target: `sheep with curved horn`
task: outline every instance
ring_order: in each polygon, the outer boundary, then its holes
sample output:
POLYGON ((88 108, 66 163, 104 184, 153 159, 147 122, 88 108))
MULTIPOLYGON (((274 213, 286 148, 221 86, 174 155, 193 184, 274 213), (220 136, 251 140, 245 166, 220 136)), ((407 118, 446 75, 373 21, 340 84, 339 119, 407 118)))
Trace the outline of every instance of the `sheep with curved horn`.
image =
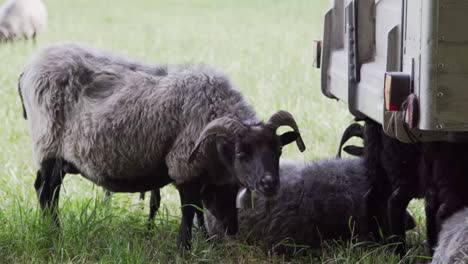
POLYGON ((39 167, 35 184, 41 207, 49 210, 58 225, 57 204, 61 184, 68 164, 89 180, 113 192, 142 192, 152 190, 173 182, 179 190, 182 206, 182 220, 178 244, 185 248, 190 248, 191 229, 196 207, 202 207, 200 194, 204 185, 222 186, 234 183, 244 186, 261 195, 270 197, 275 195, 279 184, 278 167, 282 146, 297 141, 301 151, 305 149, 293 116, 283 111, 274 114, 267 124, 258 120, 252 106, 245 101, 240 92, 233 88, 229 79, 222 73, 203 65, 166 67, 160 77, 151 73, 159 71, 160 67, 144 64, 76 44, 56 44, 43 50, 33 58, 20 77, 19 88, 28 120, 33 143, 34 157, 39 167), (291 126, 294 131, 276 135, 276 128, 283 125, 291 126))

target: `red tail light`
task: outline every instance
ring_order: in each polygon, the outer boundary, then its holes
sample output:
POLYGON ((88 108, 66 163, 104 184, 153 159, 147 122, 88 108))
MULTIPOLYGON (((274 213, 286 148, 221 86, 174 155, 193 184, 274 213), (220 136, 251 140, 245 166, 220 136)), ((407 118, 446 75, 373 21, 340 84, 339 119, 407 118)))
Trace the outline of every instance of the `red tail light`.
POLYGON ((385 98, 385 107, 387 111, 399 111, 402 104, 411 92, 411 78, 408 74, 400 72, 387 72, 385 78, 384 92, 385 98))

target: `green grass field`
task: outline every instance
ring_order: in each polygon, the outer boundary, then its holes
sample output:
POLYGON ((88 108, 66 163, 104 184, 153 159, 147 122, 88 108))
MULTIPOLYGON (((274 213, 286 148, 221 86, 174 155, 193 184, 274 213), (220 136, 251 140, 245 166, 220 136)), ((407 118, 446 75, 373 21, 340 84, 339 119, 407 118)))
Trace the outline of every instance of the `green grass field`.
POLYGON ((356 242, 329 243, 322 251, 301 250, 293 257, 285 257, 235 239, 227 239, 222 242, 207 241, 195 232, 192 251, 181 254, 175 244, 180 220, 180 204, 177 191, 170 185, 162 190, 162 206, 158 214, 154 230, 148 233, 146 229, 147 202, 140 202, 137 194, 116 194, 110 199, 105 199, 102 189, 79 176, 66 176, 62 190, 60 204, 60 217, 63 229, 59 235, 45 223, 41 216, 33 185, 37 168, 32 158, 30 138, 27 123, 22 117, 21 105, 17 90, 17 78, 29 59, 39 49, 51 43, 70 41, 81 42, 152 63, 167 64, 203 63, 215 66, 228 74, 263 119, 279 109, 286 109, 295 115, 308 150, 301 154, 292 143, 283 154, 283 158, 298 160, 311 160, 334 156, 342 131, 353 120, 345 105, 328 99, 321 94, 317 70, 313 69, 313 39, 321 39, 322 17, 328 3, 324 0, 242 0, 232 1, 210 0, 141 0, 132 2, 123 0, 104 1, 84 0, 46 0, 49 14, 48 29, 39 35, 37 42, 23 41, 0 45, 0 263, 256 263, 419 263, 429 261, 419 257, 426 254, 422 202, 413 202, 410 207, 418 221, 418 227, 409 233, 410 250, 403 260, 391 253, 387 246, 374 245, 366 247, 356 242))

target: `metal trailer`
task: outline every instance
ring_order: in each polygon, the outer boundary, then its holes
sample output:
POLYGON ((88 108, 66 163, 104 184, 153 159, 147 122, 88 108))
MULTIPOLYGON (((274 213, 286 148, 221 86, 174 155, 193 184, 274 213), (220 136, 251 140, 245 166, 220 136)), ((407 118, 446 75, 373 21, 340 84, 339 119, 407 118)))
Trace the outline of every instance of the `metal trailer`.
POLYGON ((326 96, 344 101, 348 104, 350 112, 358 118, 368 117, 382 124, 387 134, 403 142, 422 141, 467 141, 468 134, 468 0, 330 0, 331 7, 325 14, 323 41, 317 42, 318 67, 321 67, 321 90, 326 96))

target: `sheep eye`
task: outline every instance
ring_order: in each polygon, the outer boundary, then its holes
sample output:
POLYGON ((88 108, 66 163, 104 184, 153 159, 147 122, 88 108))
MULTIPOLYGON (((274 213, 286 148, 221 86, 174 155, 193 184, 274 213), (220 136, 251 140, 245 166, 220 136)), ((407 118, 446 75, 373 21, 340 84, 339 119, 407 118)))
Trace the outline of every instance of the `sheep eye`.
POLYGON ((217 141, 222 144, 226 144, 227 142, 225 138, 223 137, 219 137, 218 136, 217 141))

